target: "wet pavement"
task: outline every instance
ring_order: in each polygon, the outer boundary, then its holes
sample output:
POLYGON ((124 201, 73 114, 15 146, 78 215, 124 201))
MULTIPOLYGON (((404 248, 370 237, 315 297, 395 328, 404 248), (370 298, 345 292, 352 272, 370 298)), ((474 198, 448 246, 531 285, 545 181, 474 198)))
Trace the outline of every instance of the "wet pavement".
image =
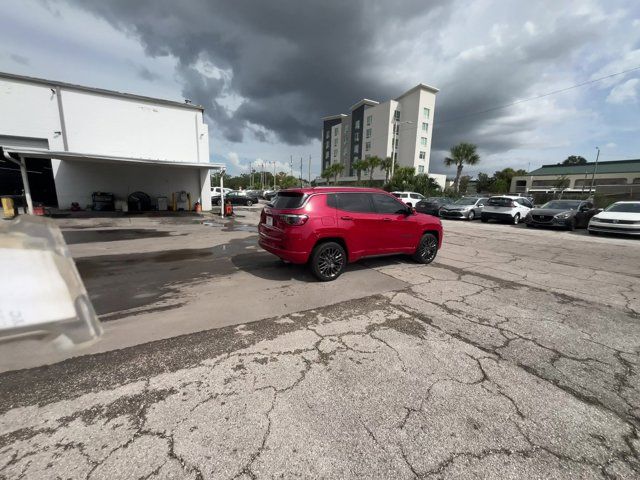
MULTIPOLYGON (((640 261, 640 241, 577 236, 562 232, 533 231, 509 226, 445 222, 446 242, 435 263, 424 267, 400 257, 365 261, 336 281, 324 305, 277 314, 260 321, 189 334, 69 360, 50 366, 0 374, 0 475, 9 478, 243 478, 554 478, 635 479, 640 477, 640 261), (386 290, 361 292, 359 298, 333 302, 342 291, 357 288, 358 282, 375 282, 379 275, 386 279, 386 290)), ((189 270, 198 259, 217 267, 218 253, 172 253, 164 263, 150 252, 141 265, 151 268, 173 265, 182 254, 189 270)), ((217 302, 213 294, 201 316, 215 318, 217 302)), ((294 291, 302 281, 264 281, 294 291)), ((325 284, 303 282, 308 295, 325 284)), ((242 263, 242 248, 237 248, 229 264, 242 263)), ((125 327, 124 319, 106 323, 108 328, 125 327)), ((202 281, 205 286, 223 281, 224 276, 202 281)), ((230 275, 247 279, 249 274, 240 270, 230 275)), ((109 272, 109 262, 93 272, 109 272)), ((155 314, 157 323, 163 315, 186 307, 155 314)), ((245 313, 251 299, 244 295, 245 313)))

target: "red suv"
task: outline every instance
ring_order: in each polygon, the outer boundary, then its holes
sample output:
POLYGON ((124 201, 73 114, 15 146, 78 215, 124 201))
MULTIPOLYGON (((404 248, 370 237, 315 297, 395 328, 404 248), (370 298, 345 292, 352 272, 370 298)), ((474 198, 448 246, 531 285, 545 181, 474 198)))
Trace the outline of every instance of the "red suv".
POLYGON ((428 264, 434 260, 442 243, 443 232, 440 220, 425 214, 417 213, 390 194, 379 189, 337 187, 333 188, 312 188, 281 190, 271 203, 262 210, 259 228, 259 243, 262 248, 286 261, 298 264, 308 263, 316 277, 322 281, 334 280, 342 273, 347 263, 356 261, 360 258, 393 254, 409 254, 418 262, 428 264))

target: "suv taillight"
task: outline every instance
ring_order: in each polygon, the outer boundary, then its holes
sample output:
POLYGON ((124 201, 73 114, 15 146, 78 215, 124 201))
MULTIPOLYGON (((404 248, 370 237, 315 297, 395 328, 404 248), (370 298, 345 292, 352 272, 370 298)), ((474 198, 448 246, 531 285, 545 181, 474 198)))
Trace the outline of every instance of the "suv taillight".
POLYGON ((279 217, 282 222, 288 225, 295 226, 299 226, 304 224, 308 220, 308 216, 303 214, 281 214, 279 217))

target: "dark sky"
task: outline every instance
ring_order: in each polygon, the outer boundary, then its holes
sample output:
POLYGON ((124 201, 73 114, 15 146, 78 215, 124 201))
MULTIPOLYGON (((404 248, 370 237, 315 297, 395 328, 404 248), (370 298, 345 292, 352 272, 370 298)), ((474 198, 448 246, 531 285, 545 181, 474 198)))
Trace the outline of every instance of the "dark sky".
MULTIPOLYGON (((478 144, 483 160, 477 170, 491 171, 505 166, 524 167, 559 161, 572 153, 591 157, 596 145, 603 148, 604 160, 638 155, 638 72, 551 97, 477 115, 471 114, 640 65, 640 14, 636 1, 525 2, 515 1, 350 1, 133 0, 53 0, 37 4, 52 15, 78 24, 77 39, 91 38, 91 23, 107 24, 112 31, 142 46, 128 61, 129 68, 115 62, 112 75, 126 75, 149 84, 150 96, 166 74, 169 61, 176 93, 204 106, 210 122, 212 159, 226 159, 240 169, 258 157, 288 163, 289 154, 319 157, 320 117, 347 111, 349 106, 364 97, 385 101, 421 82, 438 87, 431 171, 450 173, 441 164, 447 148, 463 140, 478 144)), ((37 62, 30 61, 34 46, 8 49, 0 60, 3 70, 38 70, 37 62)), ((10 1, 14 16, 31 15, 26 2, 10 1)), ((111 75, 104 73, 102 87, 109 88, 111 75)), ((70 75, 68 70, 52 78, 70 75)))

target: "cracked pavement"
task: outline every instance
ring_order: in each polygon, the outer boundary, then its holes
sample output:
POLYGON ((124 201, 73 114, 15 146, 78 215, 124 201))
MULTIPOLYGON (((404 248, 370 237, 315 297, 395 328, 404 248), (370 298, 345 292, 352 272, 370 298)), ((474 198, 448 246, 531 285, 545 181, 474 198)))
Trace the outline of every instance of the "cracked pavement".
MULTIPOLYGON (((124 349, 80 357, 45 367, 0 374, 0 478, 229 478, 574 478, 637 479, 640 475, 640 243, 624 239, 590 238, 583 235, 492 225, 445 222, 446 242, 434 265, 422 266, 401 258, 369 260, 364 265, 389 278, 392 290, 313 309, 276 316, 264 320, 166 339, 124 349)), ((348 276, 337 280, 349 289, 348 276)))

